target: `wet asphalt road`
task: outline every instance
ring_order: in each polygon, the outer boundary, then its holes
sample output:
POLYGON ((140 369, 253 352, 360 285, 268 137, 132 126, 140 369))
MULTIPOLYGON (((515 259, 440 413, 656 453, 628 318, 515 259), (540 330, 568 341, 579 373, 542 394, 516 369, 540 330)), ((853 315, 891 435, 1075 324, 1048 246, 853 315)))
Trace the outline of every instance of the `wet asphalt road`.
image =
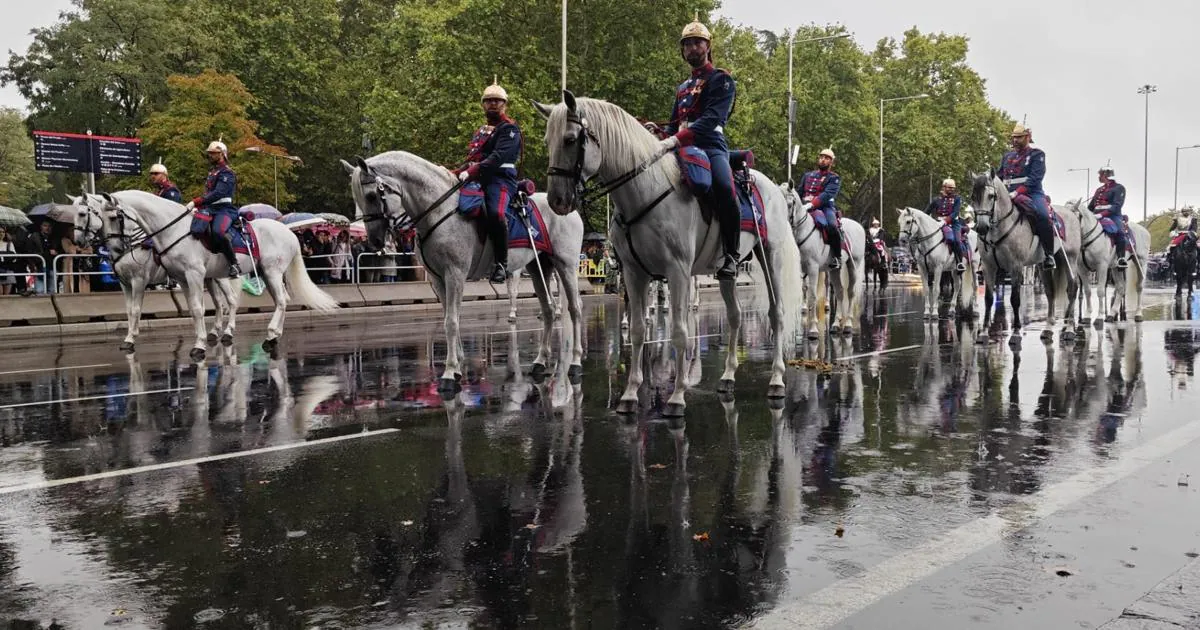
POLYGON ((1071 345, 1041 343, 1037 320, 1027 327, 1020 349, 973 342, 974 331, 920 322, 920 295, 898 287, 868 299, 867 327, 854 339, 801 346, 806 357, 849 356, 828 373, 793 367, 784 409, 772 409, 763 396, 769 369, 763 313, 748 316, 735 400, 722 401, 713 390, 721 368, 722 312, 710 293, 697 317, 698 377, 683 426, 658 416, 672 376, 663 342, 650 347, 651 377, 637 419, 611 414, 625 370, 615 300, 587 302, 585 377, 576 389, 559 373, 540 385, 526 379, 538 322, 530 313, 511 328, 491 305, 470 305, 463 323, 469 364, 463 393, 445 405, 432 386, 443 351, 440 324, 426 315, 398 314, 290 330, 278 359, 261 352, 262 324, 241 325, 237 341, 198 366, 185 358, 189 343, 171 332, 149 336, 129 358, 117 351, 117 337, 56 345, 9 343, 0 366, 0 621, 16 627, 319 628, 517 627, 578 628, 836 627, 841 628, 1090 628, 1108 621, 1200 552, 1200 416, 1194 365, 1200 342, 1196 301, 1174 309, 1169 294, 1148 295, 1147 323, 1107 325, 1071 345))

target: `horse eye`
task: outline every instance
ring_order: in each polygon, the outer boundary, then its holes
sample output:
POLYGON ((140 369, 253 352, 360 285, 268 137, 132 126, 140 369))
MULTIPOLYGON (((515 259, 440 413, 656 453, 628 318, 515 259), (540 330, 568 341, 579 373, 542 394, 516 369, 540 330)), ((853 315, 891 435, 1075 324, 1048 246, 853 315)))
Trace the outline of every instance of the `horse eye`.
POLYGON ((378 196, 375 192, 370 192, 365 195, 365 196, 368 201, 373 202, 377 200, 378 196))
POLYGON ((576 142, 576 137, 574 136, 569 136, 564 139, 564 145, 566 146, 570 146, 575 144, 576 142))

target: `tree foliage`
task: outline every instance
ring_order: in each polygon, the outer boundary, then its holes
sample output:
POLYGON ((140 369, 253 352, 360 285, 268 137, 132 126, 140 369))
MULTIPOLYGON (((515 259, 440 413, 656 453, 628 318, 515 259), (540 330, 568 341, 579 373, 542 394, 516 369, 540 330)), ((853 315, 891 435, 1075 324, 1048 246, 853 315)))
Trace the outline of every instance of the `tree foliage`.
MULTIPOLYGON (((210 141, 221 138, 227 146, 238 178, 237 204, 273 200, 275 174, 273 160, 268 154, 287 155, 286 149, 264 142, 257 134, 258 124, 248 118, 248 110, 255 100, 236 77, 209 70, 196 76, 172 76, 167 79, 171 98, 163 109, 153 114, 139 132, 145 143, 144 151, 156 158, 161 157, 187 199, 201 194, 209 166, 204 150, 210 141), (261 147, 261 154, 245 152, 247 147, 261 147)), ((292 177, 292 163, 287 160, 274 160, 278 166, 280 206, 285 206, 292 201, 292 195, 287 191, 286 184, 292 177)))
MULTIPOLYGON (((559 101, 560 4, 520 0, 196 0, 168 5, 167 0, 80 0, 55 26, 39 30, 28 52, 12 55, 0 79, 15 84, 31 102, 33 125, 119 134, 141 128, 155 111, 183 107, 166 82, 170 75, 195 75, 206 68, 237 77, 252 96, 244 101, 244 120, 259 122, 257 133, 306 160, 289 183, 296 209, 349 212, 352 208, 337 159, 372 150, 404 149, 445 165, 458 164, 469 136, 482 120, 478 96, 495 75, 510 93, 510 113, 526 131, 523 173, 538 180, 546 165, 541 123, 529 101, 559 101)), ((1000 159, 1008 118, 987 102, 985 81, 966 63, 967 37, 911 30, 866 49, 850 38, 812 42, 807 39, 845 32, 842 27, 809 25, 794 32, 795 141, 801 156, 794 178, 810 167, 818 150, 833 146, 843 178, 842 212, 862 220, 879 210, 879 100, 928 93, 929 99, 889 102, 885 107, 885 208, 924 204, 931 187, 945 177, 961 178, 1000 159)), ((677 44, 680 31, 697 9, 704 20, 718 6, 715 0, 630 3, 611 0, 569 3, 568 87, 578 94, 611 100, 638 117, 662 121, 670 113, 674 87, 688 75, 677 44)), ((755 29, 719 20, 713 23, 715 62, 733 73, 739 89, 736 110, 727 128, 732 144, 755 149, 760 169, 778 182, 785 178, 787 145, 788 44, 793 32, 755 29)), ((238 168, 254 168, 257 162, 239 159, 238 168)), ((267 200, 253 197, 243 189, 243 202, 267 200)))
POLYGON ((26 130, 24 118, 19 111, 9 108, 0 108, 0 205, 17 208, 22 208, 30 204, 38 194, 48 187, 47 177, 36 171, 33 163, 34 144, 26 130))

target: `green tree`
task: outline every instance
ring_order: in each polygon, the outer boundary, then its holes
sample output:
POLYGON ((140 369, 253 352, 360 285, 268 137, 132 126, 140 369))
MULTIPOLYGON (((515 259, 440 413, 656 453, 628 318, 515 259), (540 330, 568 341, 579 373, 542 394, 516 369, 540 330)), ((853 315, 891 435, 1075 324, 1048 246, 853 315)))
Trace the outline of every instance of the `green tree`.
POLYGON ((173 73, 195 73, 214 61, 215 41, 193 23, 190 3, 177 3, 166 0, 74 0, 75 10, 63 13, 58 24, 33 31, 34 40, 24 55, 11 53, 8 64, 0 72, 0 83, 13 84, 31 104, 30 126, 44 129, 81 132, 89 128, 99 134, 130 135, 143 124, 150 112, 166 100, 166 77, 173 73))
MULTIPOLYGON (((222 139, 229 148, 232 164, 239 178, 236 202, 241 205, 257 202, 273 203, 275 178, 270 157, 244 152, 247 147, 262 147, 263 153, 285 155, 287 149, 267 143, 257 136, 258 123, 248 117, 248 110, 255 102, 254 97, 236 77, 209 70, 195 76, 176 75, 167 78, 171 97, 164 108, 152 115, 139 133, 146 143, 145 151, 154 156, 161 156, 187 199, 200 195, 209 165, 203 151, 211 140, 222 139)), ((287 188, 294 176, 291 161, 278 160, 279 204, 286 207, 294 198, 287 188)))
POLYGON ((17 110, 10 108, 0 108, 0 205, 21 208, 31 203, 36 196, 48 188, 47 177, 35 170, 34 159, 34 144, 26 129, 23 115, 17 110))

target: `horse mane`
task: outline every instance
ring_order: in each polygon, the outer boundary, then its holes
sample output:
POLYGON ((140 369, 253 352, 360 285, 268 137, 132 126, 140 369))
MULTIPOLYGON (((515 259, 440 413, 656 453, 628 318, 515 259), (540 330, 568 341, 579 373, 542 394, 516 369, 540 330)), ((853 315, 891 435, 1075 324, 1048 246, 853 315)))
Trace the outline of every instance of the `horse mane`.
MULTIPOLYGON (((375 174, 403 181, 411 185, 422 186, 429 192, 436 186, 445 190, 454 185, 454 178, 448 169, 409 152, 397 150, 377 154, 364 160, 375 174)), ((362 173, 360 167, 355 174, 354 185, 351 190, 356 207, 356 212, 360 213, 367 205, 361 189, 362 173)))
MULTIPOLYGON (((605 179, 615 178, 634 168, 653 156, 658 149, 658 140, 638 122, 636 118, 617 105, 600 99, 577 97, 576 102, 577 112, 588 121, 589 127, 595 135, 611 171, 604 175, 605 179)), ((673 186, 679 182, 680 174, 676 160, 663 158, 650 167, 641 177, 654 177, 658 182, 673 186)), ((547 123, 547 138, 558 139, 566 132, 567 107, 554 107, 547 123)))
POLYGON ((992 183, 991 175, 985 173, 983 174, 978 174, 974 176, 972 182, 971 203, 976 207, 982 207, 983 201, 983 190, 992 183))

